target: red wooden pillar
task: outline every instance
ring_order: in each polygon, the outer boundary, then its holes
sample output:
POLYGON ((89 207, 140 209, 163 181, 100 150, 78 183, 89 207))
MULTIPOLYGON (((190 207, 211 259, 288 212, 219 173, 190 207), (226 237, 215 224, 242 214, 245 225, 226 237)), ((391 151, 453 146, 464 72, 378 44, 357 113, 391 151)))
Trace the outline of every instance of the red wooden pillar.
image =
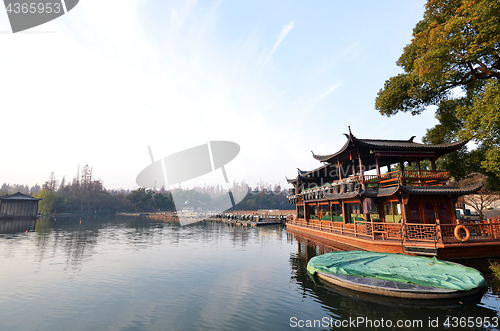
POLYGON ((364 178, 364 172, 362 160, 360 155, 358 151, 359 168, 360 170, 360 177, 359 179, 361 183, 362 187, 362 189, 365 189, 364 178))

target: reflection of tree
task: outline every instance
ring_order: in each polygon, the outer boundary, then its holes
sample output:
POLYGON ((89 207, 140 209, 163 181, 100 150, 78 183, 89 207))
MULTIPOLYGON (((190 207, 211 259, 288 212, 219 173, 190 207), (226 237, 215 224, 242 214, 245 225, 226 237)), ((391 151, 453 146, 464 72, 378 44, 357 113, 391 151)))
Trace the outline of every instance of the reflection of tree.
POLYGON ((57 242, 65 248, 63 248, 67 255, 67 265, 75 270, 80 268, 82 262, 85 257, 91 257, 98 240, 100 228, 100 224, 94 220, 83 220, 84 225, 80 224, 81 218, 79 223, 73 226, 70 232, 57 237, 57 242))
POLYGON ((48 217, 43 217, 36 220, 35 231, 36 235, 35 238, 37 249, 37 260, 42 261, 44 257, 46 249, 50 241, 51 237, 51 227, 54 220, 48 217))
POLYGON ((138 242, 143 245, 133 246, 137 248, 149 247, 158 241, 156 238, 162 234, 154 229, 163 227, 164 223, 152 222, 146 219, 126 217, 118 218, 107 216, 101 217, 74 217, 42 218, 38 220, 35 228, 36 234, 36 244, 37 248, 36 255, 38 261, 41 262, 47 259, 51 259, 56 258, 61 255, 65 256, 65 261, 68 269, 75 270, 79 270, 84 261, 90 259, 94 253, 97 245, 116 240, 121 243, 126 242, 138 242))
POLYGON ((37 260, 40 262, 48 258, 56 258, 62 251, 66 257, 66 263, 69 268, 73 270, 79 269, 83 259, 93 255, 93 249, 96 244, 99 233, 99 229, 102 224, 98 219, 64 218, 55 219, 46 217, 38 220, 36 227, 37 260))
POLYGON ((238 225, 221 223, 215 222, 206 222, 206 229, 203 236, 208 236, 203 239, 207 241, 212 241, 214 236, 218 241, 222 240, 223 236, 227 236, 229 233, 231 243, 235 246, 242 245, 240 246, 245 246, 246 242, 250 239, 251 233, 248 229, 238 225))

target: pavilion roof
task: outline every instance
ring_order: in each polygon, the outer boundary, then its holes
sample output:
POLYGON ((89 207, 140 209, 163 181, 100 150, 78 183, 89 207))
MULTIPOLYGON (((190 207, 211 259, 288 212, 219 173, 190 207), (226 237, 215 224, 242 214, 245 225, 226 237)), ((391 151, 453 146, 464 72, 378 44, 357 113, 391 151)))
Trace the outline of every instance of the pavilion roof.
POLYGON ((320 155, 313 152, 313 156, 316 160, 329 163, 334 163, 338 160, 347 159, 353 151, 358 151, 366 155, 369 154, 384 157, 423 157, 430 156, 437 157, 455 151, 465 145, 469 141, 461 140, 456 142, 432 145, 413 142, 414 136, 407 140, 391 140, 369 139, 360 139, 354 136, 349 129, 349 134, 345 134, 348 140, 338 152, 326 155, 320 155))
POLYGON ((17 192, 17 193, 9 195, 9 194, 4 195, 0 197, 0 200, 43 200, 41 199, 35 198, 31 196, 24 194, 20 192, 17 192))
POLYGON ((292 179, 287 179, 287 183, 294 184, 300 182, 305 183, 320 182, 322 183, 338 179, 332 170, 335 171, 337 162, 341 165, 352 163, 359 155, 363 161, 364 166, 369 167, 375 165, 377 156, 382 165, 395 163, 407 160, 422 159, 435 159, 440 156, 457 150, 466 144, 468 140, 462 140, 455 142, 434 145, 430 145, 414 142, 415 135, 407 140, 360 139, 354 136, 349 127, 349 134, 345 134, 347 141, 339 151, 335 153, 326 155, 319 155, 312 152, 314 159, 325 163, 318 168, 308 171, 297 169, 297 176, 292 179))

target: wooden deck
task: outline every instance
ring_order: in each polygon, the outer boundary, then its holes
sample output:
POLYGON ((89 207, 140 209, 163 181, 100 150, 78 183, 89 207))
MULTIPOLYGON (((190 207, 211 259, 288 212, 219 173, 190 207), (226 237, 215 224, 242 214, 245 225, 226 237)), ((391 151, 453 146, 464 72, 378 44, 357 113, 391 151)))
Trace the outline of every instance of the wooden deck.
POLYGON ((270 219, 257 222, 258 221, 249 221, 234 219, 211 218, 210 218, 206 219, 202 221, 209 222, 214 222, 227 224, 248 227, 256 227, 274 225, 280 225, 285 223, 279 220, 270 219))
POLYGON ((354 249, 379 252, 400 253, 415 255, 435 256, 444 259, 465 259, 491 257, 500 257, 500 220, 478 223, 462 224, 469 229, 471 235, 469 241, 463 243, 458 241, 454 236, 453 231, 455 224, 444 225, 428 224, 373 223, 373 228, 370 222, 358 221, 351 224, 344 224, 340 222, 335 222, 311 220, 308 222, 304 220, 288 220, 287 225, 287 231, 294 231, 330 241, 334 246, 339 244, 354 249))

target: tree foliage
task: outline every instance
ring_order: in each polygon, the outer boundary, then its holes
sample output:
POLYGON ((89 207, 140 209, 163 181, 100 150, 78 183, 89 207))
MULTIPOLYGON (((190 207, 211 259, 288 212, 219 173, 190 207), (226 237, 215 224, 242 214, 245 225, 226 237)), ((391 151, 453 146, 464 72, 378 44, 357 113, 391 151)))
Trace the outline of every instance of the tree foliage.
POLYGON ((287 198, 288 192, 287 190, 282 190, 280 186, 276 186, 274 190, 263 188, 258 189, 250 192, 240 203, 230 210, 246 210, 253 211, 261 209, 275 209, 286 210, 295 209, 295 205, 289 203, 287 198))
MULTIPOLYGON (((41 190, 37 184, 30 189, 28 186, 3 184, 0 188, 2 194, 20 192, 42 199, 39 203, 39 213, 78 213, 87 214, 129 212, 133 211, 142 212, 176 211, 176 204, 180 207, 186 204, 201 206, 204 211, 222 210, 228 208, 228 190, 219 185, 213 186, 197 187, 193 189, 175 189, 169 192, 163 188, 156 190, 141 188, 132 191, 124 190, 107 190, 101 181, 94 178, 92 168, 86 165, 69 184, 64 177, 59 183, 53 171, 41 190), (173 195, 177 201, 174 202, 173 195)), ((244 181, 240 183, 233 183, 231 190, 233 196, 236 201, 241 201, 232 210, 285 209, 292 209, 296 207, 292 204, 288 203, 287 192, 276 184, 273 191, 270 184, 263 184, 250 192, 247 185, 244 181)))
POLYGON ((465 149, 460 156, 454 156, 444 161, 456 166, 460 163, 472 164, 473 159, 480 159, 481 172, 500 178, 500 5, 499 0, 428 0, 424 17, 413 30, 413 38, 397 62, 405 72, 387 80, 376 98, 375 107, 383 115, 390 116, 400 112, 409 112, 415 116, 430 106, 437 106, 436 114, 439 124, 428 130, 423 142, 430 143, 439 143, 448 142, 458 139, 469 139, 475 142, 478 147, 473 156, 465 149))
POLYGON ((154 193, 154 191, 149 189, 144 188, 140 188, 138 189, 133 191, 125 197, 135 206, 136 211, 151 211, 152 209, 152 205, 154 193))
POLYGON ((56 205, 58 201, 58 197, 56 193, 45 188, 33 196, 36 198, 41 199, 43 199, 39 201, 39 212, 43 214, 48 214, 54 212, 56 209, 56 205))

